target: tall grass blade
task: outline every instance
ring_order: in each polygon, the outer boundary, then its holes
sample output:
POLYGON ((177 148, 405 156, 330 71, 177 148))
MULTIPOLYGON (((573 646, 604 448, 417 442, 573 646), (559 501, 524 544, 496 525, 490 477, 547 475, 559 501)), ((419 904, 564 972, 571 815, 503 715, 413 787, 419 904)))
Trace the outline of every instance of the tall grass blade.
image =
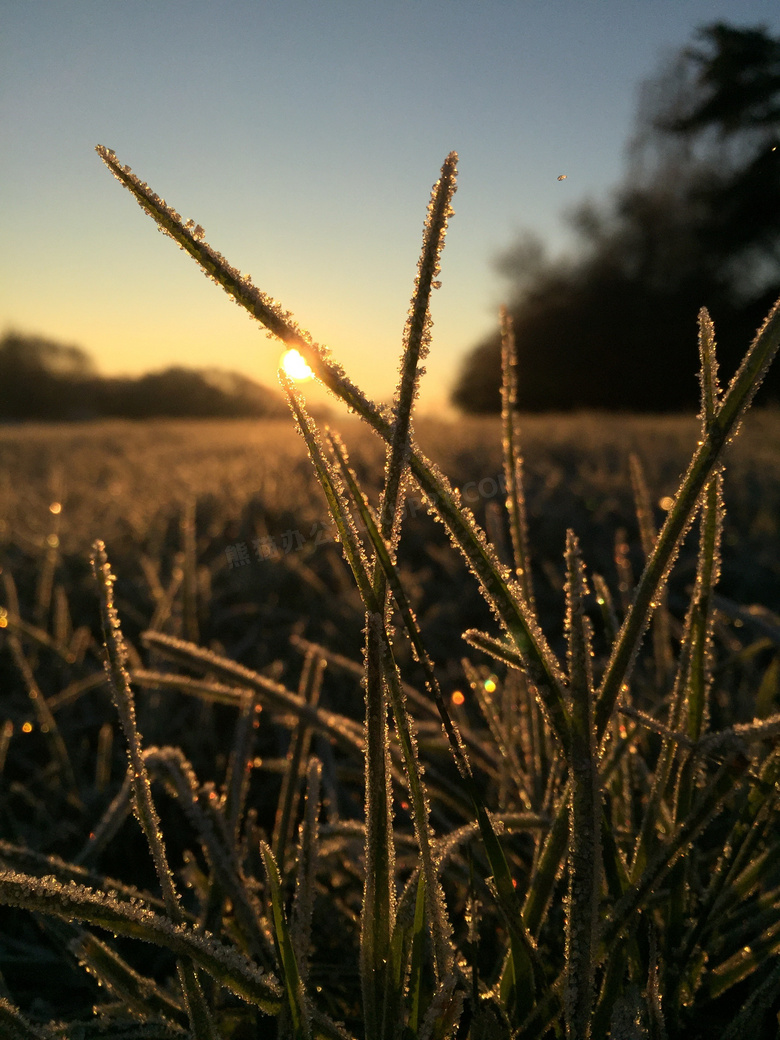
MULTIPOLYGON (((448 220, 452 213, 452 199, 456 189, 457 154, 453 152, 445 159, 439 179, 433 188, 423 232, 423 243, 411 306, 404 331, 400 379, 394 398, 394 420, 392 437, 388 446, 384 488, 380 507, 381 531, 394 549, 400 531, 402 483, 407 464, 411 431, 411 417, 421 375, 424 370, 419 367, 429 350, 431 321, 429 310, 431 290, 438 285, 437 279, 448 220)), ((374 577, 381 579, 382 573, 379 569, 374 577)))

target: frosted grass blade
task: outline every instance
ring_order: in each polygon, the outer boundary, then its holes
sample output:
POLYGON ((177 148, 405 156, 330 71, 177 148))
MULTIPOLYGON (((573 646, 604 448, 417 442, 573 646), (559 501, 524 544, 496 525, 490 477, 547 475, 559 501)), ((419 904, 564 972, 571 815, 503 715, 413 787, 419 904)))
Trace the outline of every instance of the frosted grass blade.
POLYGON ((210 798, 214 787, 207 786, 201 789, 191 766, 178 747, 149 748, 143 755, 143 760, 150 774, 163 782, 171 795, 176 797, 199 839, 203 852, 218 888, 231 901, 237 925, 248 949, 258 960, 264 959, 266 952, 265 937, 260 927, 237 861, 236 848, 223 815, 216 807, 216 799, 210 798))
MULTIPOLYGON (((429 350, 431 321, 429 310, 431 291, 436 286, 448 220, 452 213, 452 199, 456 189, 457 154, 453 152, 446 159, 441 170, 440 178, 434 186, 424 227, 422 252, 419 261, 414 293, 403 336, 404 345, 400 379, 394 398, 394 420, 392 437, 388 448, 384 490, 380 507, 381 531, 394 549, 400 532, 400 512, 403 477, 406 470, 411 432, 411 415, 421 375, 424 370, 419 366, 429 350)), ((376 571, 375 580, 381 576, 381 571, 376 571)))
MULTIPOLYGON (((432 852, 434 837, 429 824, 430 808, 422 777, 412 721, 406 709, 404 694, 395 663, 389 659, 385 670, 398 738, 403 754, 408 786, 413 807, 413 820, 420 851, 434 952, 435 973, 438 979, 450 973, 452 966, 451 931, 432 852)), ((390 549, 378 529, 340 443, 331 436, 330 445, 350 494, 373 545, 384 582, 389 583, 416 654, 426 673, 426 685, 439 710, 461 774, 468 774, 469 769, 462 743, 448 714, 432 667, 390 556, 390 549)))
POLYGON ((698 340, 700 360, 700 375, 702 404, 701 417, 704 433, 715 420, 718 411, 721 394, 718 377, 718 367, 715 343, 715 332, 714 325, 706 308, 701 308, 698 318, 698 340))
MULTIPOLYGON (((168 864, 158 815, 152 799, 151 788, 143 756, 140 735, 136 723, 134 700, 126 667, 127 653, 113 601, 113 585, 114 581, 102 542, 98 541, 93 547, 92 568, 98 586, 106 655, 105 666, 114 702, 126 739, 135 810, 151 852, 167 913, 174 924, 181 924, 183 916, 168 864)), ((179 973, 195 1040, 218 1040, 192 961, 179 961, 179 973)))
MULTIPOLYGON (((527 789, 527 780, 518 758, 515 745, 507 733, 505 724, 496 701, 469 661, 464 659, 462 663, 467 680, 490 730, 495 745, 500 754, 501 772, 509 774, 521 800, 527 808, 531 807, 530 793, 527 789)), ((507 808, 500 801, 499 805, 502 810, 507 808)))
POLYGON ((354 720, 342 715, 309 705, 298 695, 272 679, 211 651, 159 633, 145 632, 141 641, 172 659, 191 667, 196 667, 234 682, 238 686, 228 687, 212 682, 194 680, 186 676, 175 676, 144 670, 133 670, 133 679, 147 685, 169 686, 220 703, 241 707, 247 689, 257 691, 264 706, 280 712, 298 716, 319 730, 326 732, 346 748, 362 751, 362 734, 359 726, 354 720))
MULTIPOLYGON (((305 770, 311 737, 311 728, 300 719, 291 736, 287 757, 287 768, 284 774, 278 804, 272 843, 275 861, 284 868, 287 848, 292 839, 299 800, 300 783, 305 770)), ((306 658, 298 692, 300 697, 313 708, 317 707, 325 665, 323 658, 309 654, 306 658)))
POLYGON ((743 778, 744 767, 736 757, 730 757, 718 769, 677 831, 652 858, 639 879, 614 906, 606 922, 600 938, 603 948, 608 949, 639 908, 644 904, 653 890, 704 827, 717 815, 724 801, 743 778))
POLYGON ((185 1009, 150 978, 139 974, 107 944, 85 931, 81 931, 69 945, 70 951, 80 964, 84 965, 103 987, 139 1017, 147 1017, 150 1013, 158 1014, 182 1027, 189 1025, 185 1009))
POLYGON ((299 832, 296 885, 290 933, 294 951, 302 980, 306 982, 308 971, 308 960, 313 917, 319 836, 318 815, 320 808, 320 793, 322 766, 318 759, 312 758, 307 769, 306 790, 304 813, 299 832))
POLYGON ((227 989, 270 1014, 277 1014, 281 1006, 282 992, 273 976, 260 970, 238 951, 204 936, 187 924, 175 924, 165 915, 154 913, 139 903, 120 903, 107 897, 105 893, 77 884, 62 885, 51 877, 40 878, 11 871, 1 871, 0 876, 0 902, 69 920, 77 920, 95 925, 113 933, 139 939, 170 950, 182 959, 196 963, 227 989))
MULTIPOLYGON (((439 708, 461 778, 473 801, 486 851, 493 873, 496 898, 509 930, 513 953, 511 958, 515 998, 520 1008, 530 1007, 534 1000, 535 986, 533 962, 533 945, 521 922, 520 905, 505 855, 479 791, 473 781, 459 736, 451 720, 431 664, 420 638, 418 630, 387 548, 338 443, 331 437, 332 447, 341 466, 341 474, 346 481, 394 595, 416 654, 426 673, 426 682, 439 708)), ((416 758, 412 744, 412 762, 416 758)), ((427 806, 423 818, 427 821, 427 806)))
POLYGON ((271 849, 265 842, 261 842, 261 850, 266 870, 273 910, 274 932, 292 1024, 293 1033, 295 1040, 311 1040, 311 1031, 308 1001, 298 967, 297 960, 290 937, 282 901, 281 882, 277 865, 271 849))
MULTIPOLYGON (((634 496, 636 514, 645 561, 651 557, 657 537, 657 533, 654 521, 650 493, 643 467, 639 455, 632 453, 629 458, 631 480, 634 496)), ((673 660, 671 646, 670 618, 668 610, 666 590, 662 590, 657 598, 657 604, 651 623, 656 675, 659 690, 663 690, 673 669, 673 660)))
POLYGON ((592 647, 588 620, 584 613, 583 601, 587 591, 584 569, 576 536, 571 530, 567 534, 566 626, 568 641, 568 661, 571 698, 571 816, 569 854, 569 893, 566 922, 566 963, 567 977, 565 1003, 567 1040, 587 1040, 590 1036, 601 868, 600 824, 601 810, 598 770, 598 755, 593 716, 593 696, 591 667, 592 647))
POLYGON ((684 535, 698 506, 700 497, 721 458, 725 446, 738 431, 739 423, 780 347, 780 300, 774 305, 748 350, 701 442, 692 457, 691 461, 636 589, 633 602, 619 634, 599 692, 596 715, 599 737, 603 736, 621 690, 630 670, 641 639, 652 615, 654 600, 665 581, 684 535))
POLYGON ((475 648, 489 654, 498 660, 512 668, 523 671, 523 659, 514 647, 491 636, 487 633, 471 628, 463 633, 462 638, 475 648))
POLYGON ((128 166, 121 165, 113 151, 98 145, 96 151, 112 173, 128 190, 163 232, 170 237, 199 264, 205 273, 273 335, 291 347, 297 348, 317 377, 356 411, 361 413, 370 406, 368 400, 347 378, 343 372, 311 338, 297 326, 291 314, 283 309, 277 302, 254 286, 249 278, 234 268, 205 241, 202 228, 193 221, 184 222, 179 214, 137 177, 128 166))
POLYGON ((56 1040, 55 1033, 46 1027, 32 1025, 24 1016, 20 1010, 4 997, 0 995, 0 1026, 5 1040, 56 1040))
POLYGON ((502 443, 504 472, 507 489, 506 503, 509 516, 513 551, 515 575, 526 602, 534 614, 535 607, 531 572, 523 481, 523 463, 520 448, 519 422, 517 414, 517 353, 512 318, 503 306, 500 313, 502 373, 501 397, 502 401, 502 443))

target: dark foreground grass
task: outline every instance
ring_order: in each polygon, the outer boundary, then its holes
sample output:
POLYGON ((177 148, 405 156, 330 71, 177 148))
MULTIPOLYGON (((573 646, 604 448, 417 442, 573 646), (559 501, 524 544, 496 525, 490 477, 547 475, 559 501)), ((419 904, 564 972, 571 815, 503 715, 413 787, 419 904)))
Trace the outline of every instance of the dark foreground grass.
POLYGON ((727 391, 718 388, 711 323, 699 315, 702 413, 698 420, 584 416, 520 420, 512 408, 512 331, 505 325, 503 422, 439 427, 409 421, 429 328, 428 303, 454 188, 454 156, 449 156, 432 196, 393 410, 374 406, 287 316, 204 243, 200 235, 102 149, 102 157, 160 225, 263 324, 302 351, 317 374, 379 437, 340 423, 345 440, 318 429, 293 386, 285 385, 303 442, 272 425, 116 426, 8 430, 0 440, 5 469, 0 667, 5 707, 0 742, 1 1035, 16 1038, 390 1038, 701 1037, 776 1036, 780 1006, 779 664, 777 415, 756 412, 727 448, 779 342, 775 311, 727 391))

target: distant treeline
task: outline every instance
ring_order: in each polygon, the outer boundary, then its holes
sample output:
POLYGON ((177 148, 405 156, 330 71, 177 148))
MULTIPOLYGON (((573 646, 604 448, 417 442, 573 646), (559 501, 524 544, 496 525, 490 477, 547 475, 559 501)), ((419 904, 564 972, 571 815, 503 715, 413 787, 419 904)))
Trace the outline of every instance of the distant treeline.
POLYGON ((137 377, 103 377, 96 373, 91 357, 79 347, 63 345, 40 337, 8 332, 0 340, 0 421, 70 421, 109 418, 146 419, 164 417, 191 418, 237 418, 282 416, 287 414, 287 406, 280 395, 239 374, 214 369, 198 370, 175 367, 137 377))

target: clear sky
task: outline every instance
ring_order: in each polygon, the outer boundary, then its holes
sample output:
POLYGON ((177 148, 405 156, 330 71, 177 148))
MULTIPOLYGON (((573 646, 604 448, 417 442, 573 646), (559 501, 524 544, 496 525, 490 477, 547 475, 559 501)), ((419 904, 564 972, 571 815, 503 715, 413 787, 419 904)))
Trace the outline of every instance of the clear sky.
POLYGON ((135 374, 176 364, 232 368, 274 387, 280 350, 155 227, 99 161, 93 146, 104 143, 185 217, 203 225, 209 243, 290 311, 373 398, 388 399, 393 391, 430 188, 448 151, 458 151, 460 174, 442 267, 442 287, 432 297, 433 345, 421 394, 422 408, 437 409, 445 401, 463 356, 494 326, 504 289, 491 264, 521 228, 535 230, 555 253, 567 245, 562 213, 585 197, 603 198, 621 175, 640 80, 655 72, 661 58, 689 42, 696 27, 719 20, 780 30, 779 0, 136 0, 0 0, 0 333, 10 328, 82 346, 104 374, 135 374))

